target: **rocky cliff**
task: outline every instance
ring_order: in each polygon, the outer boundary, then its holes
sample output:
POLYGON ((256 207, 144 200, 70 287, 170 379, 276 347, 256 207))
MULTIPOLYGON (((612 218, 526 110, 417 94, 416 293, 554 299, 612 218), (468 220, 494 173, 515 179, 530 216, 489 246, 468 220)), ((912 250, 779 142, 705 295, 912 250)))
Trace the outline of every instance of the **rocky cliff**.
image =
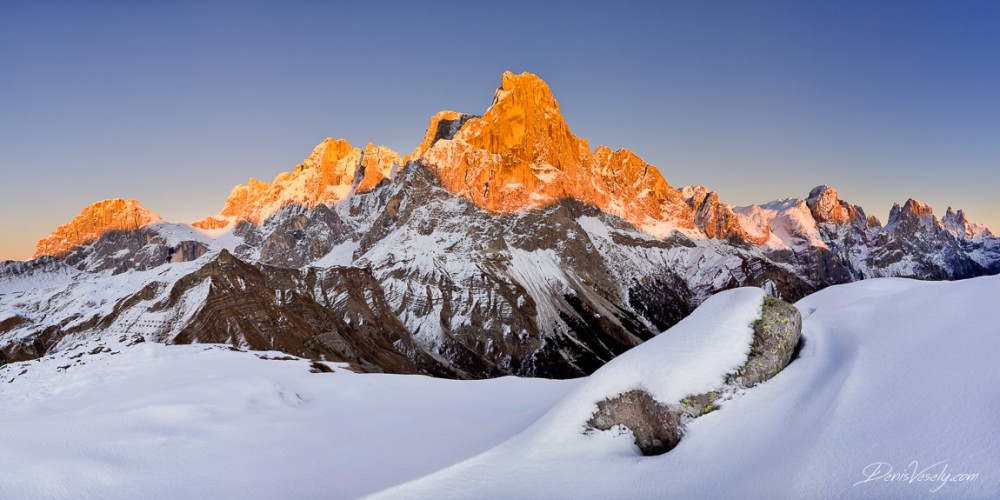
POLYGON ((815 188, 803 199, 792 198, 744 207, 730 206, 707 187, 672 188, 657 169, 626 149, 593 148, 570 131, 548 86, 535 75, 505 73, 490 107, 480 116, 447 111, 435 114, 416 149, 404 158, 382 146, 355 147, 342 140, 326 139, 300 164, 269 182, 253 180, 232 190, 221 213, 190 225, 165 223, 133 201, 116 200, 95 204, 41 243, 34 261, 0 263, 0 353, 13 360, 40 356, 84 338, 109 335, 163 342, 214 342, 347 362, 359 370, 471 378, 505 375, 569 377, 590 373, 621 353, 677 323, 714 292, 741 286, 758 286, 789 302, 828 285, 879 276, 956 279, 1000 272, 1000 239, 952 209, 939 221, 928 206, 912 200, 894 209, 885 227, 826 185, 815 188))
POLYGON ((101 235, 115 231, 130 231, 139 229, 161 220, 159 216, 148 210, 135 200, 112 199, 98 202, 87 207, 70 222, 57 228, 51 235, 38 243, 33 258, 45 256, 63 256, 80 246, 96 241, 101 235))

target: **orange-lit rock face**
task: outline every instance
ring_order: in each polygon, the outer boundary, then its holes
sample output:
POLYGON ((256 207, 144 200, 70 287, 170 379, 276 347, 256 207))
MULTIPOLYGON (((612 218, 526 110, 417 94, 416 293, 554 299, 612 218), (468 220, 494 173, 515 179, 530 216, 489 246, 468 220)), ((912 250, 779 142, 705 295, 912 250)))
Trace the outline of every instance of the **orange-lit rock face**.
POLYGON ((831 187, 825 185, 814 188, 810 193, 810 195, 806 202, 814 218, 818 222, 830 222, 839 225, 847 224, 854 220, 858 215, 857 210, 849 204, 839 199, 837 191, 831 187))
POLYGON ((360 193, 368 192, 375 188, 382 180, 390 178, 394 167, 401 164, 401 158, 396 152, 384 146, 374 146, 371 142, 366 147, 361 163, 362 169, 360 181, 354 191, 360 193))
POLYGON ((218 229, 232 223, 247 221, 258 224, 285 206, 293 203, 310 209, 320 204, 331 205, 347 196, 351 191, 364 192, 372 189, 382 180, 390 176, 393 168, 400 163, 399 155, 386 147, 369 144, 364 151, 350 145, 347 141, 328 138, 316 147, 308 158, 290 172, 280 173, 270 184, 251 178, 247 185, 239 185, 232 190, 222 211, 218 217, 210 217, 197 221, 192 225, 204 229, 218 229))
POLYGON ((470 118, 469 115, 452 111, 440 111, 431 118, 430 123, 423 139, 414 151, 402 159, 404 165, 410 161, 420 158, 422 154, 436 142, 441 139, 450 139, 460 130, 462 125, 470 118))
POLYGON ((87 207, 69 223, 58 227, 49 237, 39 241, 33 258, 44 256, 63 256, 79 246, 94 242, 107 232, 135 230, 162 220, 159 216, 145 208, 135 200, 112 199, 99 202, 87 207))
POLYGON ((192 223, 192 226, 197 227, 201 229, 210 230, 219 229, 229 225, 230 221, 226 219, 220 219, 215 217, 209 216, 192 223))
POLYGON ((497 90, 493 104, 481 118, 469 118, 452 138, 441 132, 440 122, 460 120, 463 116, 448 111, 435 116, 423 142, 414 153, 438 175, 446 189, 469 199, 481 208, 500 213, 545 207, 561 199, 571 198, 596 206, 604 211, 619 216, 653 235, 664 236, 676 228, 690 229, 694 227, 693 214, 678 191, 669 185, 656 169, 627 150, 612 151, 604 146, 591 152, 586 140, 575 137, 563 119, 558 105, 544 81, 531 74, 515 75, 509 72, 504 74, 501 88, 497 90))
POLYGON ((696 227, 703 232, 707 237, 717 239, 732 239, 749 242, 759 245, 764 244, 768 239, 768 234, 752 236, 740 226, 738 218, 731 208, 719 202, 717 193, 708 190, 700 185, 692 188, 685 188, 686 191, 690 189, 690 196, 686 201, 694 212, 694 219, 696 227))

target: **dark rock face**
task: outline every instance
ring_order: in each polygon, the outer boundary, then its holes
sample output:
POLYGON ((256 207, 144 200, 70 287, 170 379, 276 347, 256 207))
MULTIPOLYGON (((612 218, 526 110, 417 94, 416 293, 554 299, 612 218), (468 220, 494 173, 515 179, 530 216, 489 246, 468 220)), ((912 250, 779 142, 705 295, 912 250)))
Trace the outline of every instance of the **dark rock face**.
POLYGON ((82 271, 96 273, 107 271, 117 274, 132 270, 141 271, 152 269, 168 263, 186 262, 195 260, 208 252, 209 248, 206 244, 196 241, 184 241, 172 247, 163 235, 153 226, 130 231, 114 231, 106 233, 92 243, 76 248, 62 258, 53 260, 60 265, 73 267, 82 271))
POLYGON ((665 453, 675 447, 681 439, 681 414, 675 409, 657 402, 647 392, 640 390, 631 390, 613 399, 604 400, 598 403, 598 410, 587 424, 591 427, 600 430, 608 430, 620 425, 630 430, 634 436, 636 443, 643 455, 657 455, 665 453))
POLYGON ((689 396, 677 403, 666 404, 658 402, 643 390, 636 389, 598 403, 598 410, 588 422, 588 428, 605 431, 621 425, 632 432, 636 444, 643 455, 659 455, 672 449, 680 442, 685 425, 691 420, 717 409, 719 402, 729 397, 737 390, 752 387, 773 377, 789 364, 800 340, 802 321, 800 312, 793 306, 769 295, 763 302, 760 317, 753 323, 754 335, 747 361, 738 371, 727 375, 725 384, 708 393, 689 396))
MULTIPOLYGON (((989 274, 989 268, 972 259, 963 247, 963 242, 950 233, 937 219, 928 205, 910 199, 901 208, 897 203, 891 210, 889 220, 874 246, 868 258, 869 266, 876 269, 893 268, 903 269, 898 276, 926 279, 959 279, 989 274)), ((969 242, 970 251, 977 245, 969 242)))
POLYGON ((268 220, 269 227, 263 229, 260 250, 260 262, 267 264, 293 268, 302 267, 323 257, 336 245, 346 240, 343 221, 337 214, 325 205, 320 205, 312 210, 304 210, 296 206, 289 206, 268 220))

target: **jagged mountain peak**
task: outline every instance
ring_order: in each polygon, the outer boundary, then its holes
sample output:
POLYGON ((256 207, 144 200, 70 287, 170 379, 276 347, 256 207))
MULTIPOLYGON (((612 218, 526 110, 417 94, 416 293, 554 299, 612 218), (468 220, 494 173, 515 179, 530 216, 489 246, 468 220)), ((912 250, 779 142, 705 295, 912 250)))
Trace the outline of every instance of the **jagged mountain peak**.
POLYGON ((502 155, 508 165, 518 162, 546 163, 560 170, 571 170, 579 164, 582 149, 588 149, 585 142, 573 135, 563 118, 558 104, 547 84, 537 76, 529 73, 517 75, 507 71, 503 76, 501 87, 497 89, 492 103, 483 116, 469 119, 456 135, 456 139, 469 143, 476 149, 502 155))
POLYGON ((574 199, 620 217, 651 234, 663 237, 676 230, 694 229, 693 215, 679 192, 667 183, 657 169, 626 149, 615 151, 601 146, 592 152, 586 140, 574 135, 564 120, 557 102, 547 84, 536 75, 525 73, 518 75, 506 72, 491 104, 482 117, 453 114, 440 114, 433 119, 423 142, 414 154, 435 173, 447 190, 468 199, 481 208, 498 214, 543 208, 565 199, 574 199))
POLYGON ((163 220, 158 215, 142 206, 137 200, 117 198, 103 200, 87 206, 70 222, 60 226, 48 237, 38 242, 33 258, 44 256, 63 256, 79 246, 94 242, 107 232, 135 230, 163 220))
POLYGON ((954 236, 961 239, 975 239, 984 236, 993 236, 992 232, 982 224, 971 223, 968 219, 964 211, 960 209, 956 211, 950 205, 942 218, 941 222, 945 229, 954 236))
POLYGON ((937 220, 933 213, 932 206, 914 199, 910 198, 901 206, 897 202, 892 206, 887 224, 887 227, 894 226, 903 221, 909 219, 929 219, 937 220))
POLYGON ((866 217, 860 207, 854 206, 840 199, 837 190, 827 185, 821 185, 811 190, 806 202, 816 222, 828 222, 838 225, 848 224, 856 220, 867 224, 866 217))
POLYGON ((701 185, 684 187, 679 191, 694 214, 695 227, 709 238, 718 239, 726 239, 752 243, 759 246, 769 239, 769 231, 765 231, 760 234, 750 234, 742 225, 739 217, 730 206, 720 202, 718 194, 701 185))
POLYGON ((368 143, 364 150, 353 146, 344 139, 327 138, 314 148, 311 154, 291 171, 281 173, 270 183, 251 178, 246 185, 238 185, 231 192, 223 209, 217 217, 207 217, 191 224, 202 229, 215 229, 246 221, 258 224, 287 205, 296 204, 306 208, 312 208, 321 204, 330 205, 344 198, 353 191, 364 192, 372 189, 384 179, 390 177, 393 169, 401 163, 399 155, 389 148, 368 143))
POLYGON ((501 86, 497 88, 491 108, 508 99, 522 101, 517 105, 524 106, 542 111, 559 113, 559 106, 547 83, 535 74, 527 72, 516 74, 510 71, 505 71, 501 79, 501 86))
POLYGON ((451 140, 458 132, 464 124, 471 116, 466 114, 448 110, 437 112, 430 120, 429 125, 421 142, 410 155, 403 158, 403 165, 418 158, 437 141, 442 139, 451 140))

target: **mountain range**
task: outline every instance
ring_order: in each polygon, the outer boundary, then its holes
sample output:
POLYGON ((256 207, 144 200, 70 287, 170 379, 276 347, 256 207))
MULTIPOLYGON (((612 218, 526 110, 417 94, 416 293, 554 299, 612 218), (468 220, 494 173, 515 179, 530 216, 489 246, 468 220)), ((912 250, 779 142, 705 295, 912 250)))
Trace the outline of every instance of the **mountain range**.
POLYGON ((757 286, 791 302, 833 284, 887 276, 950 280, 1000 273, 1000 238, 949 207, 940 220, 929 206, 913 199, 893 207, 885 224, 846 201, 830 186, 815 187, 807 196, 742 207, 727 205, 706 186, 673 187, 656 168, 627 149, 594 148, 571 132, 548 85, 535 75, 507 73, 481 117, 444 110, 433 117, 418 148, 406 156, 372 143, 360 148, 338 139, 326 139, 299 165, 267 182, 253 179, 232 189, 221 212, 189 224, 168 223, 133 199, 96 202, 39 243, 32 261, 0 263, 0 363, 42 357, 96 337, 111 337, 127 342, 224 343, 240 349, 277 350, 308 358, 347 362, 357 371, 425 374, 453 378, 479 378, 512 375, 564 378, 588 374, 623 352, 677 323, 714 292, 742 286, 757 286))

